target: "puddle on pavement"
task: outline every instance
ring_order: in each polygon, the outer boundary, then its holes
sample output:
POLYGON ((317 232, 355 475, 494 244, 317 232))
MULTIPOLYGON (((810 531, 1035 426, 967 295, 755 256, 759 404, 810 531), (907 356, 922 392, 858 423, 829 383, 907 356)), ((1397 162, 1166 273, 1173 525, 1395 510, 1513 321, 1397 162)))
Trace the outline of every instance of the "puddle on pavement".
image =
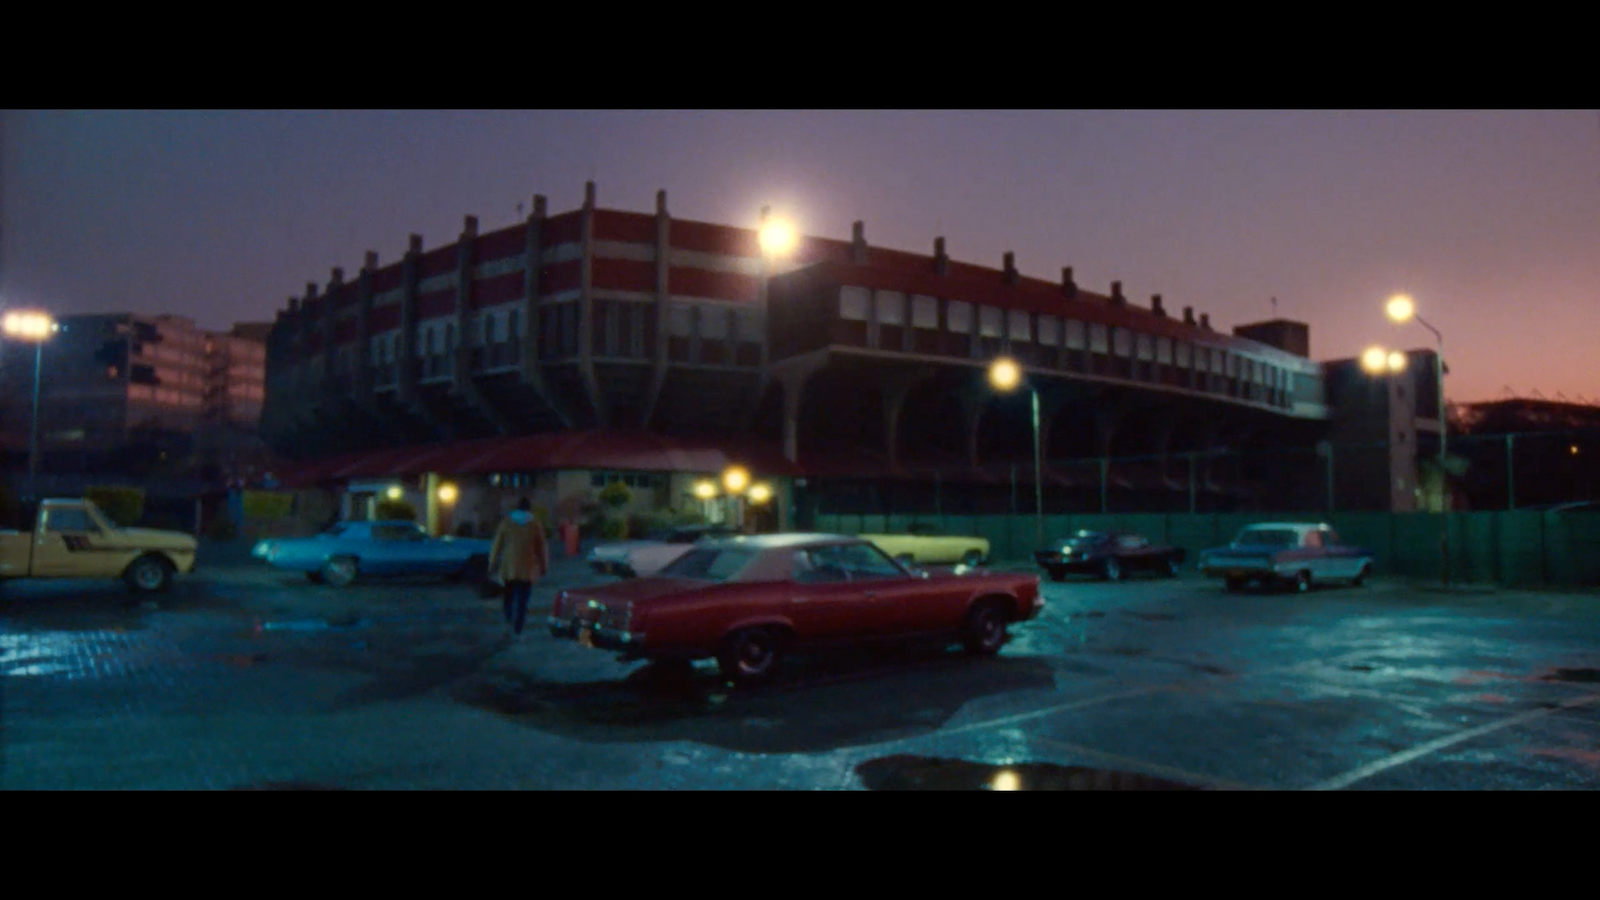
POLYGON ((1144 621, 1157 622, 1174 621, 1178 619, 1177 615, 1168 613, 1152 612, 1126 612, 1125 614, 1131 617, 1144 621))
POLYGON ((1370 664, 1355 664, 1342 667, 1348 671, 1365 672, 1371 672, 1376 671, 1378 667, 1370 664))
POLYGON ((1007 765, 982 764, 963 760, 905 755, 897 755, 870 760, 858 765, 854 771, 869 790, 931 790, 954 791, 976 790, 1023 791, 1105 791, 1202 790, 1206 788, 1137 773, 1040 763, 1022 763, 1007 765))
POLYGON ((1600 682, 1600 669, 1592 668, 1558 668, 1553 673, 1545 675, 1539 680, 1548 681, 1555 681, 1577 683, 1595 683, 1600 682))
POLYGON ((1068 615, 1068 619, 1093 618, 1101 618, 1105 617, 1106 613, 1102 611, 1088 611, 1086 612, 1073 612, 1068 615))
POLYGON ((363 618, 335 618, 331 619, 290 620, 265 623, 262 628, 267 631, 316 632, 331 631, 344 631, 370 627, 372 622, 363 618))

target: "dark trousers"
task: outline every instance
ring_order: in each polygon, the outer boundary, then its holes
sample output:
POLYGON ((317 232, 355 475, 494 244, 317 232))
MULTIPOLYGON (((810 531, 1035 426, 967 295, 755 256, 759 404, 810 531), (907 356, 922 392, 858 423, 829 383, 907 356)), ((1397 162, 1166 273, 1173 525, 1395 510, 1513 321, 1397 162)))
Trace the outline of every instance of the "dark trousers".
POLYGON ((504 613, 507 624, 512 626, 514 633, 521 635, 525 622, 533 585, 531 581, 507 581, 505 585, 504 602, 504 613))

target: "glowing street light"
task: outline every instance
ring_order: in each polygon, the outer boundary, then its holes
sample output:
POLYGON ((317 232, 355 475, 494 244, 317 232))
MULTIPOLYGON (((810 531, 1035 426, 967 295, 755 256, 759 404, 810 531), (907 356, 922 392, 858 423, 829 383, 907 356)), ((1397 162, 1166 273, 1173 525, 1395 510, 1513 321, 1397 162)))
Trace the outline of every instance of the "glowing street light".
POLYGON ((770 207, 763 207, 761 221, 758 230, 758 239, 763 254, 770 258, 789 256, 799 245, 799 233, 793 224, 786 219, 770 216, 770 207))
POLYGON ((694 486, 693 491, 696 497, 702 500, 712 500, 717 494, 718 490, 716 484, 710 480, 700 480, 694 486))
POLYGON ((386 491, 386 497, 392 501, 398 501, 402 498, 404 493, 402 488, 397 485, 392 485, 386 491))
POLYGON ((1407 363, 1407 359, 1404 353, 1397 351, 1390 351, 1385 348, 1377 346, 1371 346, 1361 356, 1361 367, 1368 373, 1374 375, 1396 374, 1405 370, 1407 363))
POLYGON ((1387 301, 1385 309, 1389 318, 1399 324, 1415 320, 1434 334, 1438 345, 1435 357, 1436 390, 1438 401, 1437 417, 1440 439, 1438 458, 1439 497, 1441 517, 1440 547, 1443 585, 1449 584, 1448 544, 1448 521, 1444 516, 1448 485, 1446 465, 1447 455, 1447 410, 1443 378, 1446 370, 1443 362, 1442 333, 1417 314, 1415 301, 1408 295, 1396 294, 1387 301))
POLYGON ((736 495, 743 493, 750 483, 750 476, 747 470, 739 466, 731 466, 725 470, 722 476, 722 482, 724 487, 729 494, 736 495))
POLYGON ((436 493, 439 500, 446 505, 452 504, 459 498, 459 491, 455 484, 450 483, 446 483, 439 486, 436 493))
POLYGON ((59 325, 47 312, 24 310, 7 311, 0 323, 0 331, 12 339, 35 343, 35 364, 27 491, 29 499, 33 499, 39 459, 38 432, 42 361, 42 347, 52 334, 60 329, 59 325))
POLYGON ((1031 393, 1036 513, 1036 546, 1043 546, 1044 540, 1042 485, 1042 459, 1040 433, 1040 400, 1038 390, 1031 384, 1024 382, 1021 368, 1016 361, 1006 357, 999 357, 991 363, 988 370, 988 378, 992 386, 999 391, 1007 393, 1023 385, 1031 393))
POLYGON ((762 504, 768 501, 772 496, 772 490, 768 485, 759 483, 750 487, 748 491, 747 496, 751 503, 756 504, 762 504))

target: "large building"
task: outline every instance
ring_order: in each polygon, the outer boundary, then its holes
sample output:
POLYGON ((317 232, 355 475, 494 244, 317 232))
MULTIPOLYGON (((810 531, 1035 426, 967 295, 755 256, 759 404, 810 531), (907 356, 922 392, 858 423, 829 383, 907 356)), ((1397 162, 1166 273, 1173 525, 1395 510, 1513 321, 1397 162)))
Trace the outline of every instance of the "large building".
MULTIPOLYGON (((39 436, 42 468, 59 473, 118 473, 137 457, 152 456, 155 463, 191 458, 216 469, 215 478, 245 478, 248 470, 265 467, 266 448, 258 433, 261 404, 264 398, 266 324, 242 324, 227 332, 209 332, 183 316, 113 313, 60 317, 58 330, 40 348, 39 436)), ((0 380, 7 430, 25 434, 32 417, 33 348, 13 343, 7 347, 0 380)))
MULTIPOLYGON (((338 457, 366 472, 388 446, 431 446, 559 431, 644 432, 703 441, 739 437, 768 442, 796 467, 813 503, 843 502, 864 486, 878 504, 995 510, 1019 482, 1032 493, 1032 425, 1028 390, 1001 395, 986 380, 987 365, 1001 354, 1017 358, 1038 398, 1046 496, 1052 508, 1218 509, 1271 503, 1319 509, 1327 497, 1314 450, 1334 426, 1322 367, 1310 358, 1307 325, 1277 320, 1221 331, 1190 307, 1172 313, 1159 294, 1137 303, 1114 281, 1105 292, 1077 284, 1069 267, 1056 282, 1023 277, 1008 253, 997 268, 955 261, 939 237, 928 255, 871 246, 859 221, 849 241, 804 237, 786 255, 764 254, 757 229, 673 219, 662 191, 653 214, 601 209, 591 182, 581 208, 552 214, 539 196, 527 221, 484 235, 471 215, 456 240, 431 250, 414 234, 403 257, 384 266, 372 251, 353 280, 338 269, 279 311, 269 341, 263 432, 276 448, 308 461, 338 457), (1294 447, 1313 461, 1273 455, 1294 447)), ((542 471, 550 461, 529 457, 524 466, 542 471)))

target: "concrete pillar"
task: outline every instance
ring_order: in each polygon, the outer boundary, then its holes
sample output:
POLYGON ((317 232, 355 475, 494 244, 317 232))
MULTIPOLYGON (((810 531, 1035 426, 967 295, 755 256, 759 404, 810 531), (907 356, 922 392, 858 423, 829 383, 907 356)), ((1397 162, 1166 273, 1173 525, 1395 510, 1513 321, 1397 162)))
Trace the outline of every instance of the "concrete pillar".
POLYGON ((358 282, 358 318, 356 364, 357 399, 365 408, 372 405, 374 382, 372 369, 374 361, 371 355, 372 330, 370 321, 372 313, 374 296, 373 283, 375 272, 378 267, 378 254, 374 251, 367 251, 358 282))
POLYGON ((473 344, 469 340, 475 318, 471 312, 474 268, 475 246, 478 233, 478 222, 475 216, 467 215, 464 220, 463 230, 458 245, 456 311, 454 316, 456 345, 451 353, 452 365, 452 392, 484 418, 496 434, 504 435, 511 430, 505 418, 479 390, 473 376, 472 365, 473 344))
POLYGON ((772 374, 783 387, 783 408, 782 427, 785 458, 792 463, 798 462, 798 430, 801 405, 805 386, 814 372, 820 369, 824 360, 819 357, 786 362, 772 374))
MULTIPOLYGON (((638 427, 648 430, 670 370, 668 354, 669 338, 668 330, 670 303, 669 279, 671 250, 671 219, 667 206, 667 193, 663 190, 657 192, 655 230, 655 296, 653 314, 655 326, 654 347, 648 348, 652 358, 652 374, 638 427)), ((761 289, 765 297, 765 282, 761 289)))
POLYGON ((594 369, 593 325, 594 319, 593 278, 594 243, 594 221, 596 213, 596 197, 595 182, 586 182, 584 203, 581 211, 580 230, 581 251, 579 313, 579 368, 593 423, 602 429, 608 425, 608 413, 594 369))

